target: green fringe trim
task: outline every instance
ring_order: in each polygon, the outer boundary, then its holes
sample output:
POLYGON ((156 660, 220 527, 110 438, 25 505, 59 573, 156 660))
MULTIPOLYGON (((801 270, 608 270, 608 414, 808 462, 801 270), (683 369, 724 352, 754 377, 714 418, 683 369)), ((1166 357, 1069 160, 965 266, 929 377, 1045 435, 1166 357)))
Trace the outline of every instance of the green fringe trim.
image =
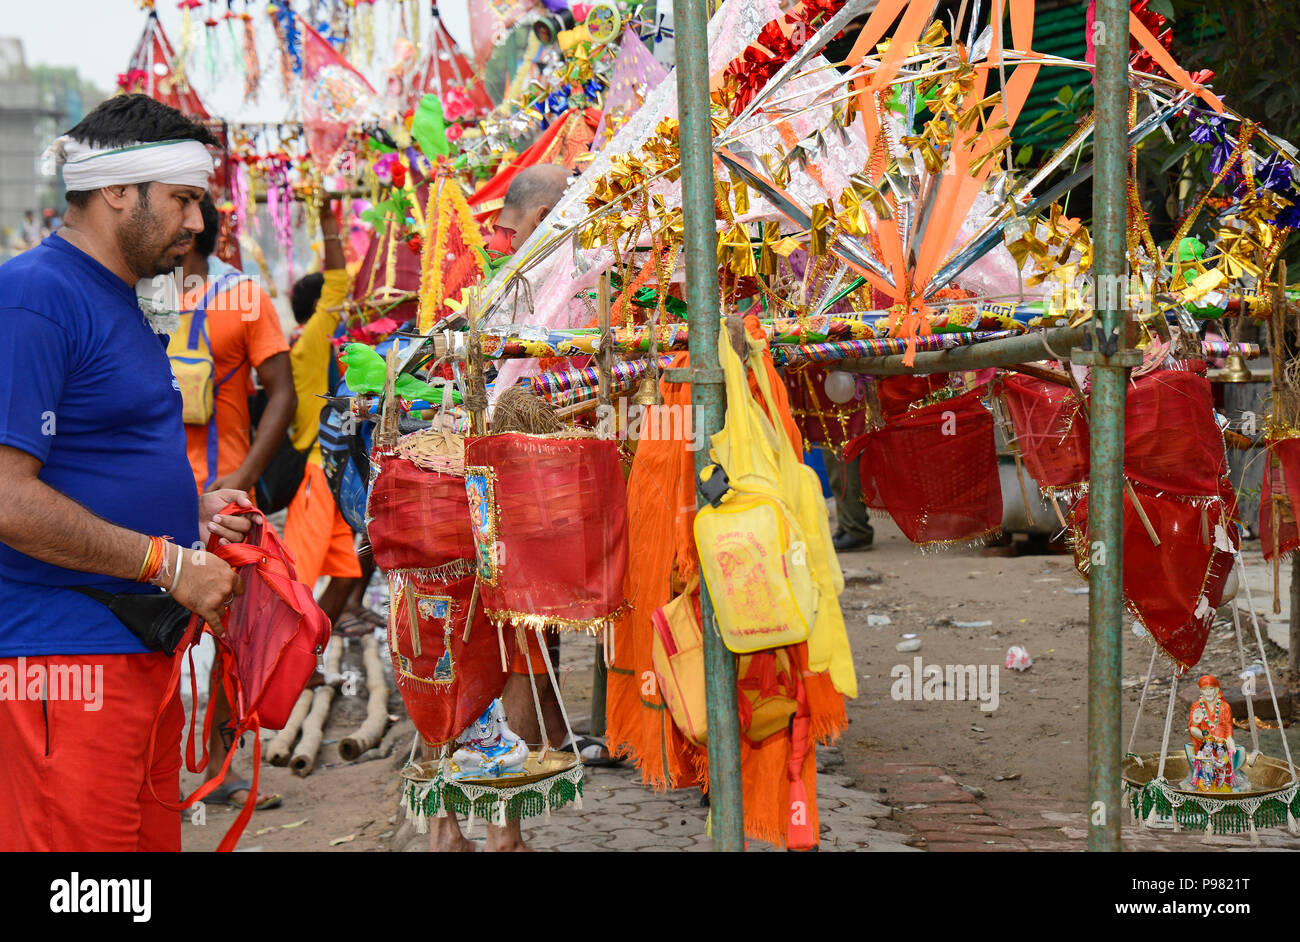
MULTIPOLYGON (((1207 830, 1210 816, 1195 800, 1185 802, 1176 809, 1155 783, 1151 782, 1139 788, 1125 784, 1125 791, 1134 815, 1140 820, 1146 820, 1154 807, 1158 817, 1166 819, 1173 817, 1181 828, 1199 831, 1207 830)), ((1249 832, 1251 819, 1245 808, 1231 804, 1231 795, 1225 795, 1226 806, 1214 814, 1214 833, 1219 834, 1249 832)), ((1253 815, 1255 829, 1286 827, 1288 803, 1280 798, 1268 798, 1261 802, 1253 815)), ((1290 810, 1293 817, 1300 819, 1300 791, 1290 802, 1290 810)))
MULTIPOLYGON (((474 817, 491 822, 498 819, 498 809, 502 800, 498 794, 490 792, 480 796, 472 802, 454 782, 445 782, 441 788, 435 787, 429 789, 422 802, 416 795, 416 783, 410 782, 404 788, 404 804, 412 814, 423 815, 431 819, 438 816, 444 807, 462 817, 469 816, 472 807, 474 817)), ((583 794, 583 782, 580 778, 576 783, 562 779, 551 784, 549 792, 529 790, 515 795, 506 801, 506 819, 513 821, 544 815, 548 810, 556 811, 572 803, 583 794)))

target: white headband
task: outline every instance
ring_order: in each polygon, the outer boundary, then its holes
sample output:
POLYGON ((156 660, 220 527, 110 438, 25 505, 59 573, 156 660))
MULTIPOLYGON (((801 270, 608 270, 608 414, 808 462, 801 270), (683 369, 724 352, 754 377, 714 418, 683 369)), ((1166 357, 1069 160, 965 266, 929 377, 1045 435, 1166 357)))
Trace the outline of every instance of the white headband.
POLYGON ((180 140, 133 144, 115 148, 97 149, 64 135, 56 139, 44 153, 42 167, 44 174, 53 175, 61 166, 67 191, 91 191, 110 186, 150 182, 206 188, 214 164, 206 146, 195 140, 180 140))

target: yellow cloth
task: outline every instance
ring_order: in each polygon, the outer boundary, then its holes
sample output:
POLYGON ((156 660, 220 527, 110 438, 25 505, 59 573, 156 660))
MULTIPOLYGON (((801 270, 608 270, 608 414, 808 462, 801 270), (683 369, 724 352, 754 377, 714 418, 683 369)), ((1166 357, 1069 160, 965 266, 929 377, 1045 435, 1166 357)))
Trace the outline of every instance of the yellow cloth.
POLYGON ((324 270, 324 283, 316 307, 290 352, 291 366, 298 402, 291 433, 294 447, 300 451, 310 446, 309 464, 322 465, 319 443, 317 438, 323 401, 318 396, 334 394, 329 387, 329 359, 332 355, 331 338, 338 326, 343 306, 351 287, 351 279, 346 269, 324 270))
POLYGON ((734 486, 767 493, 784 502, 793 515, 807 544, 809 568, 820 595, 816 615, 807 639, 809 668, 816 673, 829 672, 835 690, 847 697, 857 697, 857 678, 838 597, 844 588, 843 574, 831 542, 827 512, 817 472, 800 462, 791 445, 757 410, 738 409, 732 403, 744 400, 744 371, 750 367, 771 416, 778 416, 772 383, 763 363, 767 342, 747 335, 748 357, 744 365, 732 349, 724 319, 719 334, 719 359, 727 379, 729 406, 726 425, 712 437, 710 457, 722 465, 734 486))

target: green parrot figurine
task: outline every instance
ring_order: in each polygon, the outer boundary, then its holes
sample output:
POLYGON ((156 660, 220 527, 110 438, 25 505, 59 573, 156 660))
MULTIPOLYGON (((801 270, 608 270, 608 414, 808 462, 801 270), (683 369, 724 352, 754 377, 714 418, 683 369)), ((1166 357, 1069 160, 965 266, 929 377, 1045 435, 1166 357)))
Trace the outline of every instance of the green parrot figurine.
POLYGON ((340 360, 346 368, 346 381, 350 389, 357 395, 370 394, 382 394, 385 385, 386 367, 384 359, 370 347, 361 343, 354 342, 346 345, 340 360))
MULTIPOLYGON (((347 369, 345 378, 349 388, 357 395, 372 394, 382 394, 385 386, 386 362, 375 350, 365 344, 354 342, 347 344, 340 359, 347 369)), ((434 405, 440 404, 442 400, 442 390, 420 380, 413 375, 404 373, 395 380, 395 390, 400 397, 410 402, 422 400, 434 405)), ((453 390, 452 400, 455 405, 461 402, 460 394, 453 390)))

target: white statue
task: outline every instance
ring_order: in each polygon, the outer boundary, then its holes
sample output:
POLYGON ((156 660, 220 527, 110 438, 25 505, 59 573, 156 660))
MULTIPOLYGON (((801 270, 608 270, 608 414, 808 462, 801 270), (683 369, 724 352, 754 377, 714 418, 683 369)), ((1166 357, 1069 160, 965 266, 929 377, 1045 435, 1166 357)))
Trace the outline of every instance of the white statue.
POLYGON ((459 747, 451 757, 462 774, 495 776, 522 770, 529 753, 529 748, 518 735, 509 729, 500 699, 494 699, 485 710, 457 739, 459 747))

